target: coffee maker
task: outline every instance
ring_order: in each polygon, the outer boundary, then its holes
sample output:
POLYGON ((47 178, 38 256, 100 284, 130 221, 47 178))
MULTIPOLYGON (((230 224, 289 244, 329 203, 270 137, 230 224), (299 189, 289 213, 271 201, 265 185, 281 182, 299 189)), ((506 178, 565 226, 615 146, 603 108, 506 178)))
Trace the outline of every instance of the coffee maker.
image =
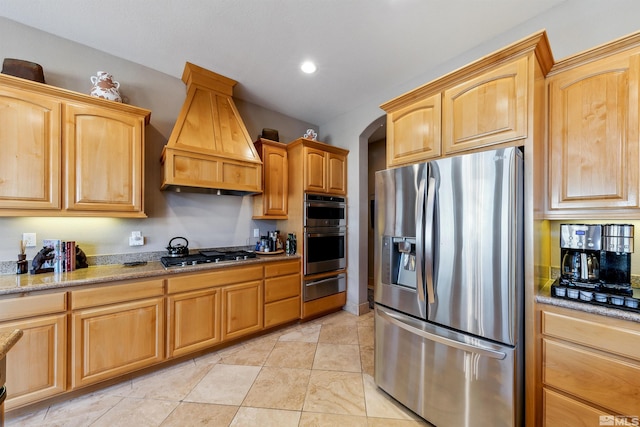
POLYGON ((602 249, 600 262, 601 266, 600 276, 601 278, 600 291, 608 293, 622 295, 632 295, 631 280, 631 255, 634 251, 633 238, 634 229, 633 225, 623 224, 607 224, 603 226, 602 249))
POLYGON ((585 289, 597 289, 600 281, 600 277, 601 267, 600 267, 602 244, 602 233, 603 229, 601 225, 573 224, 561 224, 560 229, 561 264, 561 273, 560 284, 567 286, 585 289))

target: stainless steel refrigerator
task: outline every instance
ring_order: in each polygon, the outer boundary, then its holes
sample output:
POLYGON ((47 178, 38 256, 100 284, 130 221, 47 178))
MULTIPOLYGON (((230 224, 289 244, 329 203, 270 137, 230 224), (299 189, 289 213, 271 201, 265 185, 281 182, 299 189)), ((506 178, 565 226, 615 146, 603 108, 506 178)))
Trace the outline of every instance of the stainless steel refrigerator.
POLYGON ((501 149, 446 158, 425 163, 377 172, 375 178, 376 185, 374 294, 375 308, 375 380, 378 386, 435 426, 520 426, 524 421, 523 330, 523 236, 523 155, 518 147, 501 149))

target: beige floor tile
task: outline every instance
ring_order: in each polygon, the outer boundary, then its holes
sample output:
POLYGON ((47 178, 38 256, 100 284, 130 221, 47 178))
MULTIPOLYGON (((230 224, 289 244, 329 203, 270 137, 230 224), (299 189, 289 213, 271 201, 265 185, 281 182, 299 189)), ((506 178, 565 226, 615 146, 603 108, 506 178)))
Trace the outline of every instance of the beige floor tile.
POLYGON ((218 349, 217 351, 210 352, 202 355, 193 359, 195 363, 199 365, 204 364, 215 364, 220 362, 222 358, 221 353, 218 349))
POLYGON ((19 411, 7 412, 5 422, 5 427, 23 427, 40 426, 44 425, 44 419, 47 413, 48 408, 43 408, 43 409, 31 411, 19 411))
POLYGON ((159 426, 163 421, 177 406, 178 402, 172 401, 148 399, 124 398, 120 402, 90 425, 93 427, 129 427, 133 425, 137 427, 152 427, 159 426))
POLYGON ((275 345, 264 365, 267 366, 306 369, 312 369, 316 348, 316 343, 288 341, 281 341, 275 345))
POLYGON ((322 413, 302 412, 300 420, 299 427, 367 427, 367 418, 359 416, 346 415, 330 414, 322 413))
POLYGON ((211 365, 196 365, 192 360, 170 367, 163 370, 161 375, 154 373, 133 379, 128 397, 159 399, 179 401, 183 399, 202 379, 211 368, 211 365))
POLYGON ((297 427, 299 422, 300 412, 283 410, 245 407, 240 407, 230 426, 235 427, 297 427))
POLYGON ((352 314, 346 311, 343 310, 327 315, 318 319, 319 322, 324 325, 337 324, 337 325, 354 324, 356 323, 359 317, 352 314))
POLYGON ((358 324, 357 330, 358 336, 358 341, 359 345, 363 346, 367 345, 368 346, 374 346, 374 331, 371 326, 358 324))
POLYGON ((383 391, 377 387, 372 376, 363 373, 363 380, 366 408, 366 412, 368 417, 411 420, 417 419, 417 416, 405 407, 396 401, 383 391))
POLYGON ((373 377, 374 375, 374 366, 375 368, 374 361, 375 363, 374 356, 374 346, 360 346, 360 357, 362 369, 362 372, 367 374, 373 377))
POLYGON ((355 323, 350 324, 323 324, 318 341, 320 343, 345 344, 358 344, 358 335, 355 323))
POLYGON ((358 345, 328 344, 318 343, 313 364, 313 370, 326 370, 352 372, 361 372, 361 365, 358 345))
POLYGON ((303 409, 304 411, 362 416, 366 415, 362 379, 362 374, 358 373, 325 371, 312 371, 303 409))
POLYGON ((169 415, 161 425, 163 427, 184 427, 207 426, 217 427, 220 426, 229 426, 238 411, 238 406, 233 406, 183 402, 177 406, 173 412, 169 415))
POLYGON ((429 423, 423 420, 400 420, 394 419, 376 418, 368 417, 368 427, 413 427, 430 426, 434 427, 429 423))
POLYGON ((261 367, 251 366, 216 364, 211 369, 186 397, 184 401, 191 402, 208 403, 239 406, 241 404, 256 378, 261 367))
POLYGON ((82 396, 69 401, 53 405, 49 408, 42 425, 50 426, 81 427, 85 427, 102 416, 123 400, 122 397, 106 395, 100 392, 96 392, 86 396, 82 396))
POLYGON ((221 363, 228 364, 241 365, 262 366, 277 342, 277 337, 266 336, 254 339, 243 345, 234 347, 221 352, 221 363))
POLYGON ((311 370, 303 369, 275 368, 264 367, 259 374, 242 404, 242 406, 293 410, 301 410, 303 406, 311 370))
POLYGON ((320 331, 322 325, 319 323, 317 324, 307 324, 299 326, 292 328, 285 333, 280 336, 278 341, 291 341, 308 342, 317 343, 319 337, 320 331))

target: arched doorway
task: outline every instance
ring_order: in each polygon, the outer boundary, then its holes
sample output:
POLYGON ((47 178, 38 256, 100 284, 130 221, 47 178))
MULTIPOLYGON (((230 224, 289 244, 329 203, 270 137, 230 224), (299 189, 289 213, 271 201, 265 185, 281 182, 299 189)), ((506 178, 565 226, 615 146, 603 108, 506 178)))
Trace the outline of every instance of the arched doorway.
POLYGON ((359 247, 366 250, 366 256, 360 255, 358 267, 360 277, 368 280, 361 280, 359 292, 360 311, 366 312, 362 306, 372 307, 373 287, 373 220, 375 213, 375 195, 374 178, 375 172, 386 168, 386 116, 383 115, 367 126, 360 135, 360 159, 359 163, 360 189, 360 206, 365 207, 360 214, 360 227, 358 231, 359 241, 359 247))

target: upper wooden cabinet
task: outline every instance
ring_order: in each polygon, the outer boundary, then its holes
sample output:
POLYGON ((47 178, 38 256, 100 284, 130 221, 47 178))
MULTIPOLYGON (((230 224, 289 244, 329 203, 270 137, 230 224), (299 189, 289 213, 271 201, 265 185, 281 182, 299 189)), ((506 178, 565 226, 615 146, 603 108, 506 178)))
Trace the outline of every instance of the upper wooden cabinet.
POLYGON ((387 167, 409 164, 498 144, 524 145, 521 140, 531 138, 537 126, 532 118, 543 111, 539 106, 543 103, 542 89, 545 76, 553 64, 553 60, 546 33, 542 31, 385 103, 380 107, 387 112, 387 167))
POLYGON ((547 214, 549 218, 585 218, 640 217, 640 191, 638 167, 640 160, 639 140, 640 58, 640 35, 632 37, 580 54, 558 63, 548 77, 549 99, 549 197, 547 214))
POLYGON ((288 209, 288 158, 286 144, 266 139, 261 138, 254 143, 263 163, 263 177, 262 181, 263 193, 253 197, 254 204, 253 219, 287 219, 288 209))
POLYGON ((0 75, 0 144, 5 150, 5 155, 0 157, 0 216, 90 216, 145 217, 143 197, 145 125, 149 123, 150 111, 65 90, 10 76, 0 75))
POLYGON ((411 163, 416 163, 441 156, 441 96, 439 93, 387 114, 387 167, 411 163), (388 141, 393 141, 392 145, 388 141))
POLYGON ((347 157, 348 151, 340 148, 323 143, 303 138, 300 138, 287 145, 291 163, 298 162, 303 165, 303 191, 311 193, 323 193, 341 195, 346 195, 347 189, 347 157))
POLYGON ((525 137, 528 112, 527 103, 529 80, 527 71, 529 58, 522 57, 495 68, 444 91, 443 96, 443 152, 449 154, 525 137))

